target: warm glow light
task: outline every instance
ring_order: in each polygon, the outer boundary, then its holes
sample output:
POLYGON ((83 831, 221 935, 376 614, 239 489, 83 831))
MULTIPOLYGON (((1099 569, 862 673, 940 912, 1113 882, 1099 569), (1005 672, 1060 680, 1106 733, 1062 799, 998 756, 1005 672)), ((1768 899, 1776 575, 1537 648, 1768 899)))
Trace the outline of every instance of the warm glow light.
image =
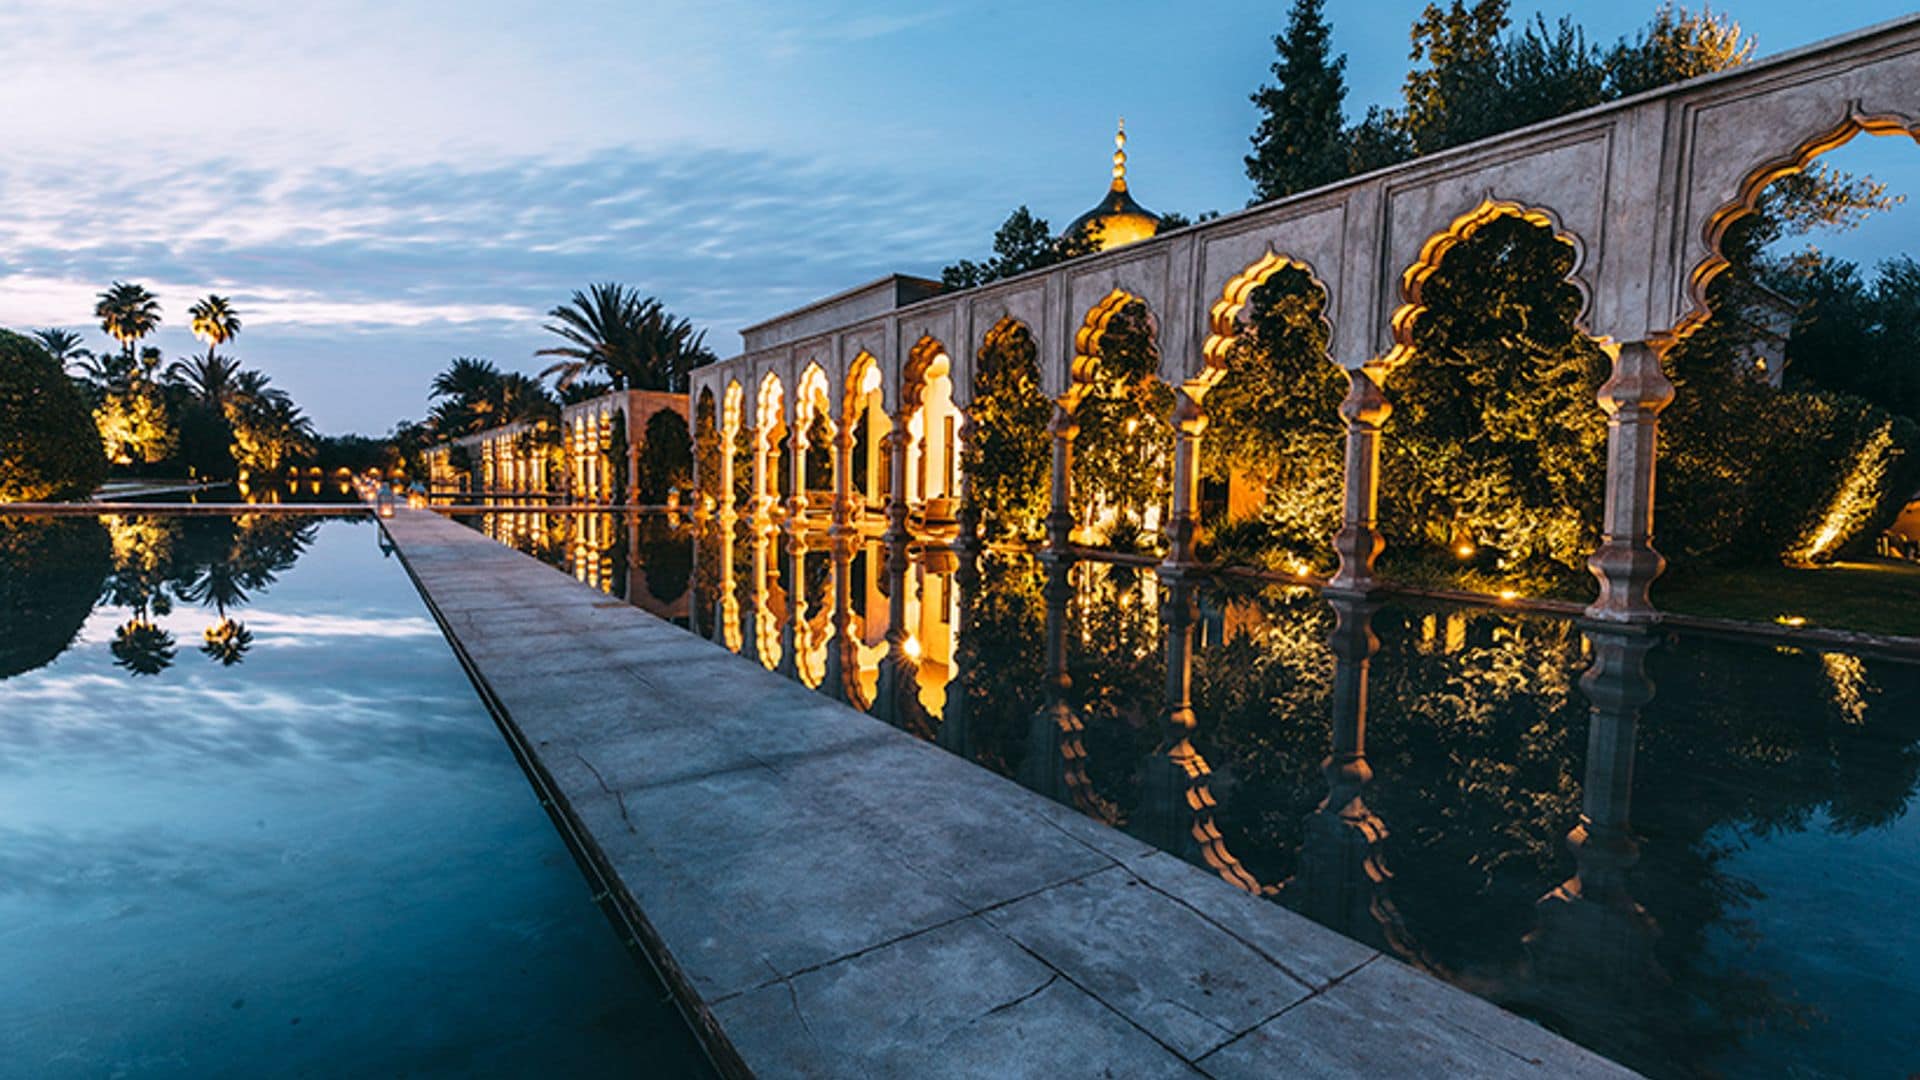
POLYGON ((1871 520, 1882 499, 1893 443, 1891 423, 1881 426, 1863 445, 1848 475, 1823 516, 1821 526, 1801 550, 1788 554, 1796 562, 1812 561, 1827 555, 1871 520))
POLYGON ((1518 599, 1521 594, 1517 591, 1512 589, 1503 590, 1498 594, 1500 599, 1504 601, 1512 601, 1518 599))
POLYGON ((904 644, 904 651, 911 658, 917 661, 923 654, 923 647, 917 636, 909 635, 904 644))
POLYGON ((1466 542, 1461 542, 1454 549, 1456 555, 1461 559, 1469 559, 1475 554, 1477 549, 1472 543, 1466 542))
POLYGON ((1776 617, 1776 623, 1789 628, 1799 628, 1805 626, 1808 620, 1804 616, 1784 614, 1776 617))

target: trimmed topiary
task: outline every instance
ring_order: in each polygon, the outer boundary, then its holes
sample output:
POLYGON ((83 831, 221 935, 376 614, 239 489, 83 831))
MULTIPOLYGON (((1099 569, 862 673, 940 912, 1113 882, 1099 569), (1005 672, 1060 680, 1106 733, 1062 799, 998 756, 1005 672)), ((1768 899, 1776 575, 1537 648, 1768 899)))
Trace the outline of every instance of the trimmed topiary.
POLYGON ((107 466, 101 441, 87 405, 60 367, 37 343, 15 334, 0 330, 0 502, 39 501, 82 498, 104 481, 107 466))

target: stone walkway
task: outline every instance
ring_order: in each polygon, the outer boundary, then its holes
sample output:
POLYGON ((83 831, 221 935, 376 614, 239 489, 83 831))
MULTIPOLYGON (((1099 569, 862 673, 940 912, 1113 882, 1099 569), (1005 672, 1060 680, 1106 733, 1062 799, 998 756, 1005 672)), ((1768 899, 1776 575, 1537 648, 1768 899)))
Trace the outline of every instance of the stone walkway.
POLYGON ((820 695, 430 512, 403 510, 383 524, 491 705, 673 986, 684 997, 723 1071, 764 1076, 1443 1076, 1512 1077, 1633 1075, 1582 1048, 971 764, 820 695))

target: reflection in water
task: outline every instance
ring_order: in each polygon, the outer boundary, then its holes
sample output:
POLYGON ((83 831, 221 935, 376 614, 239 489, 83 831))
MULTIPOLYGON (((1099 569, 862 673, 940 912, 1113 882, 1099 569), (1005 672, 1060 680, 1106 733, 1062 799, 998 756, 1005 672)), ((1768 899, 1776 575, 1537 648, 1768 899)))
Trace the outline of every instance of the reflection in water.
POLYGON ((251 517, 0 520, 0 890, 0 1075, 41 1077, 199 1077, 265 1070, 282 1075, 419 1076, 524 1075, 629 1076, 649 1065, 665 1075, 698 1075, 699 1063, 674 1017, 591 908, 581 878, 437 628, 397 564, 380 556, 369 522, 251 517), (148 632, 216 640, 236 660, 203 662, 148 632))
POLYGON ((1651 992, 1668 982, 1653 951, 1659 928, 1631 894, 1629 872, 1639 860, 1639 846, 1631 831, 1630 814, 1637 727, 1642 709, 1654 699, 1654 685, 1646 672, 1647 656, 1656 641, 1647 633, 1595 627, 1585 631, 1592 660, 1579 685, 1591 704, 1580 818, 1566 840, 1576 862, 1575 874, 1538 901, 1536 928, 1524 938, 1531 967, 1528 989, 1536 1006, 1579 1029, 1606 1032, 1608 1052, 1639 1061, 1659 1053, 1654 1033, 1665 1025, 1643 1010, 1661 998, 1651 992))
POLYGON ((1370 663, 1381 645, 1371 626, 1380 603, 1363 599, 1333 598, 1328 601, 1337 621, 1327 640, 1335 662, 1331 698, 1331 746, 1322 768, 1328 795, 1305 820, 1296 875, 1284 887, 1282 898, 1290 907, 1351 937, 1410 958, 1418 955, 1387 892, 1391 874, 1385 865, 1383 845, 1389 830, 1367 803, 1365 794, 1374 776, 1366 755, 1370 663))
POLYGON ((1673 634, 1633 634, 1544 616, 1416 601, 1328 600, 1307 589, 1198 582, 1131 566, 820 535, 758 534, 725 521, 679 540, 691 554, 696 631, 760 662, 792 656, 791 672, 822 691, 1211 869, 1228 880, 1520 1012, 1654 1076, 1737 1075, 1783 1070, 1871 1075, 1911 1068, 1908 1017, 1920 1013, 1920 949, 1901 899, 1920 886, 1920 815, 1906 813, 1920 780, 1920 669, 1848 653, 1815 654, 1673 634), (1768 892, 1800 894, 1829 881, 1844 905, 1786 905, 1768 892))
POLYGON ((251 630, 231 613, 268 587, 295 562, 312 541, 318 520, 244 514, 186 517, 105 515, 98 519, 0 519, 0 638, 0 679, 47 663, 67 647, 98 600, 126 610, 126 618, 116 626, 108 647, 116 666, 134 676, 156 676, 176 663, 179 641, 163 620, 180 603, 213 608, 214 618, 202 631, 200 651, 217 664, 230 667, 243 661, 254 641, 251 630))

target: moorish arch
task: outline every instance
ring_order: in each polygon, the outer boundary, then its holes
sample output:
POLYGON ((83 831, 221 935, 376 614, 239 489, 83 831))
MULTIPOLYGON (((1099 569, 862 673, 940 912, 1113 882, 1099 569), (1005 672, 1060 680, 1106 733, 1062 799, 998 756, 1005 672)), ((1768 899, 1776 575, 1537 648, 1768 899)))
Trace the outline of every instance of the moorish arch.
POLYGON ((1038 524, 1045 510, 1033 505, 1032 494, 1044 491, 1047 482, 1048 450, 1044 434, 1054 405, 1046 393, 1038 343, 1026 321, 1009 314, 1001 316, 985 333, 966 378, 967 405, 963 408, 961 538, 966 543, 976 542, 983 519, 990 517, 995 528, 1019 534, 1038 524), (975 449, 982 442, 995 448, 991 474, 974 475, 988 463, 975 449))
POLYGON ((1161 429, 1180 420, 1175 414, 1178 396, 1166 380, 1167 361, 1160 349, 1161 323, 1151 305, 1137 294, 1115 287, 1083 314, 1075 335, 1070 386, 1057 402, 1055 456, 1066 456, 1064 490, 1055 490, 1050 522, 1064 506, 1077 539, 1132 545, 1170 526, 1167 494, 1174 485, 1166 474, 1173 454, 1160 444, 1161 429), (1090 466, 1110 477, 1144 478, 1144 493, 1084 484, 1090 466), (1123 529, 1140 539, 1121 541, 1123 529))
POLYGON ((767 370, 759 382, 754 412, 753 469, 753 494, 751 512, 756 518, 764 519, 778 501, 778 464, 786 434, 784 385, 776 371, 767 370))
MULTIPOLYGON (((1375 561, 1386 546, 1379 528, 1380 458, 1384 427, 1393 410, 1386 387, 1391 374, 1415 361, 1415 333, 1429 312, 1425 289, 1452 253, 1496 221, 1511 220, 1534 226, 1570 251, 1571 258, 1562 278, 1578 294, 1579 306, 1573 320, 1576 331, 1595 341, 1589 322, 1594 292, 1588 278, 1587 244, 1551 208, 1487 196, 1427 238, 1400 276, 1399 301, 1388 322, 1392 345, 1382 357, 1347 371, 1350 388, 1339 409, 1347 427, 1343 524, 1334 542, 1340 565, 1333 582, 1341 592, 1361 592, 1373 587, 1375 561)), ((1605 351, 1609 343, 1598 339, 1595 343, 1605 351)))
POLYGON ((953 521, 957 507, 960 414, 954 403, 953 363, 944 342, 925 334, 909 349, 902 373, 900 398, 894 419, 895 469, 889 506, 898 501, 903 514, 916 515, 928 526, 953 521))
MULTIPOLYGON (((1195 438, 1215 422, 1204 410, 1203 396, 1226 381, 1284 378, 1276 372, 1236 369, 1236 356, 1248 333, 1249 310, 1257 292, 1279 279, 1296 278, 1320 300, 1314 318, 1324 342, 1319 358, 1329 374, 1340 369, 1332 357, 1334 325, 1331 316, 1331 290, 1309 261, 1269 247, 1225 281, 1207 312, 1206 331, 1200 351, 1201 368, 1180 387, 1184 396, 1192 400, 1189 411, 1200 414, 1185 426, 1196 429, 1195 438)), ((1266 478, 1235 464, 1223 479, 1226 516, 1249 518, 1259 513, 1267 501, 1266 478)))
POLYGON ((1615 623, 1651 623, 1661 618, 1647 591, 1661 564, 1652 544, 1653 475, 1660 411, 1673 394, 1661 366, 1662 351, 1696 325, 1724 230, 1769 180, 1853 135, 1914 133, 1920 113, 1920 14, 1722 72, 1681 82, 1259 205, 975 289, 945 289, 929 280, 891 275, 748 328, 740 354, 708 378, 736 374, 752 389, 767 366, 789 364, 800 341, 872 342, 889 399, 901 382, 907 343, 929 327, 944 341, 978 343, 970 329, 990 326, 1016 304, 1040 341, 1044 387, 1056 402, 1054 428, 1069 424, 1084 387, 1068 376, 1089 312, 1115 291, 1143 297, 1164 321, 1163 381, 1175 386, 1206 370, 1212 307, 1228 282, 1270 252, 1311 264, 1327 288, 1335 358, 1354 375, 1343 411, 1348 428, 1347 491, 1338 538, 1343 564, 1331 587, 1369 592, 1374 519, 1364 497, 1374 477, 1367 446, 1387 410, 1378 372, 1401 343, 1392 323, 1410 318, 1405 268, 1438 261, 1419 252, 1481 204, 1506 200, 1524 212, 1551 206, 1564 232, 1579 236, 1577 285, 1587 303, 1581 326, 1609 357, 1613 371, 1597 397, 1607 416, 1607 487, 1600 549, 1590 563, 1602 586, 1590 616, 1615 623))
POLYGON ((699 497, 696 504, 697 511, 704 513, 720 503, 725 497, 725 490, 719 486, 720 474, 718 466, 723 452, 720 431, 720 418, 711 386, 703 386, 698 391, 692 417, 692 432, 695 455, 696 486, 699 497))
POLYGON ((790 524, 801 522, 809 511, 809 497, 819 484, 835 483, 833 460, 838 454, 835 412, 827 372, 816 362, 808 362, 796 380, 792 411, 793 417, 788 447, 791 478, 788 506, 790 524), (810 471, 809 464, 816 451, 827 452, 829 459, 824 469, 810 471), (824 445, 816 447, 816 435, 824 445), (817 471, 827 475, 814 475, 817 471))
POLYGON ((883 442, 891 426, 885 406, 884 379, 880 364, 873 354, 862 347, 849 362, 844 378, 838 422, 834 518, 835 529, 845 529, 862 517, 868 508, 883 506, 885 479, 889 466, 883 442))

